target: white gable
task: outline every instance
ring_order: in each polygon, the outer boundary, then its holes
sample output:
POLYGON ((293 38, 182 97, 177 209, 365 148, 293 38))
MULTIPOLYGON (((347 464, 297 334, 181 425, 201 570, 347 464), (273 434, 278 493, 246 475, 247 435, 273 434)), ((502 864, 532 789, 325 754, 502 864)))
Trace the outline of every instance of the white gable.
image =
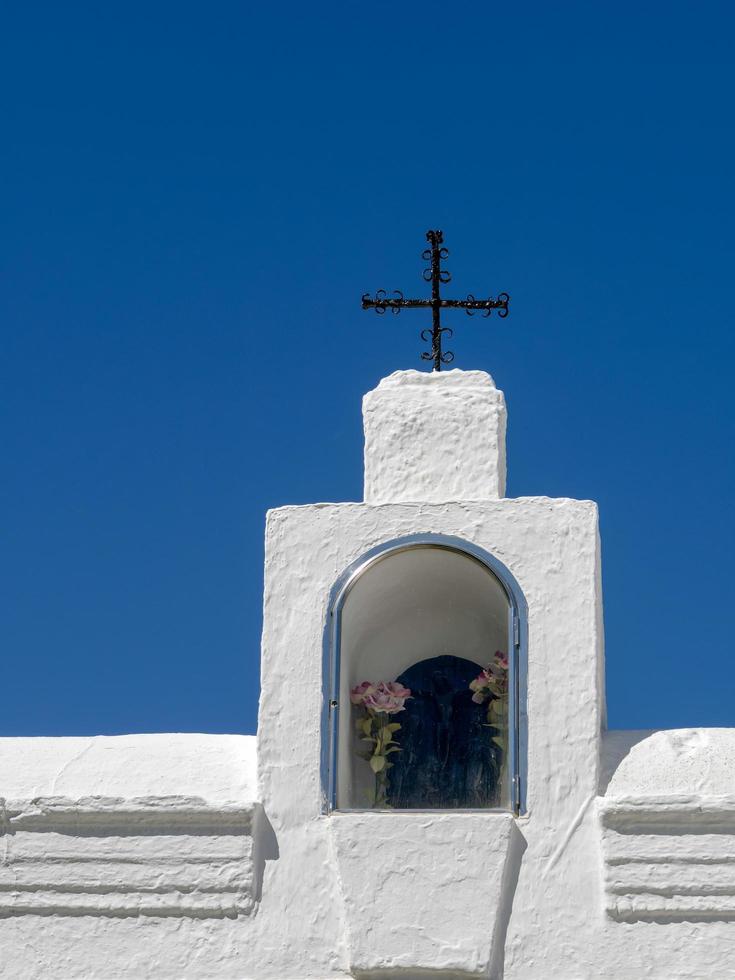
POLYGON ((503 396, 484 373, 452 371, 440 375, 397 372, 365 397, 366 502, 279 508, 267 520, 261 698, 257 747, 253 737, 193 736, 1 740, 0 975, 16 978, 248 978, 252 980, 469 980, 599 980, 733 978, 735 800, 732 787, 733 731, 605 733, 603 638, 597 510, 593 502, 543 498, 505 499, 505 410, 503 396), (522 784, 518 797, 483 809, 345 807, 329 791, 340 752, 352 752, 350 687, 334 682, 343 660, 392 683, 407 663, 458 651, 475 663, 494 636, 506 636, 512 690, 502 763, 522 784), (507 634, 499 611, 485 608, 483 581, 439 554, 423 562, 418 546, 464 554, 494 574, 507 602, 507 634), (341 597, 372 560, 408 548, 408 557, 371 581, 345 619, 348 640, 335 627, 341 597), (427 615, 420 630, 402 612, 407 602, 424 602, 427 615))

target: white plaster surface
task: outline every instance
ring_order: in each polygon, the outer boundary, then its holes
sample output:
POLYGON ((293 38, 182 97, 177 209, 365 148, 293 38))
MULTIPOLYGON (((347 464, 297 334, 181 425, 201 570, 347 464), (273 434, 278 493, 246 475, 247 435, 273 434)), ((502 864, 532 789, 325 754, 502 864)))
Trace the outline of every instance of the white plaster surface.
POLYGON ((673 797, 704 795, 708 797, 735 797, 735 729, 712 728, 668 730, 655 732, 637 742, 618 766, 607 788, 606 797, 673 797))
POLYGON ((735 980, 735 798, 732 779, 735 742, 732 730, 605 733, 603 635, 597 510, 592 502, 543 498, 501 499, 504 461, 502 396, 482 372, 447 372, 437 376, 400 372, 366 397, 366 503, 282 508, 268 514, 257 775, 253 738, 214 736, 126 736, 119 739, 0 739, 0 978, 48 980, 174 980, 468 980, 735 980), (495 555, 515 577, 528 603, 527 707, 528 731, 527 812, 519 817, 486 812, 324 814, 321 787, 324 634, 331 588, 346 568, 386 540, 427 533, 458 537, 495 555))
POLYGON ((210 804, 255 802, 257 798, 256 777, 256 739, 252 736, 230 736, 186 733, 112 736, 0 738, 0 796, 21 800, 55 796, 70 798, 96 796, 128 799, 150 796, 195 796, 210 804))
POLYGON ((396 372, 381 381, 377 388, 365 395, 363 402, 365 438, 365 501, 372 503, 391 501, 442 501, 496 498, 505 494, 506 464, 506 411, 503 393, 497 389, 490 375, 481 371, 422 372, 410 370, 396 372))
MULTIPOLYGON (((201 918, 244 915, 253 911, 259 886, 260 858, 254 841, 260 813, 257 806, 255 738, 247 736, 176 735, 145 735, 112 737, 0 739, 0 820, 4 842, 0 863, 0 919, 19 916, 88 917, 193 916, 201 918)), ((54 969, 44 958, 44 970, 54 969)))
POLYGON ((510 814, 450 814, 365 813, 336 815, 330 820, 347 922, 349 967, 358 976, 402 969, 443 971, 450 975, 487 976, 505 933, 509 908, 504 899, 504 887, 518 873, 510 839, 515 829, 510 814), (377 905, 393 914, 376 914, 367 908, 367 896, 375 896, 377 905))
MULTIPOLYGON (((582 976, 590 963, 588 945, 599 938, 588 911, 596 907, 603 918, 600 845, 594 803, 597 793, 602 700, 599 685, 602 632, 597 599, 597 511, 591 502, 527 498, 442 504, 326 505, 280 509, 268 514, 263 661, 258 762, 262 800, 283 854, 292 851, 308 830, 310 845, 303 858, 303 882, 285 881, 286 867, 280 860, 266 863, 263 898, 306 906, 313 916, 322 907, 330 928, 310 926, 314 950, 323 950, 322 970, 326 977, 330 953, 347 975, 353 955, 328 827, 333 819, 322 814, 319 782, 322 643, 330 591, 343 570, 379 543, 416 534, 441 533, 461 538, 494 554, 510 570, 525 595, 529 609, 528 716, 528 815, 517 822, 524 844, 505 948, 505 976, 529 976, 528 963, 544 964, 538 977, 582 976), (300 652, 299 677, 301 696, 283 712, 283 693, 293 669, 294 649, 300 652), (566 934, 575 951, 575 973, 566 973, 570 951, 556 937, 566 934), (569 887, 579 897, 580 907, 568 908, 569 887), (341 939, 338 947, 329 938, 333 928, 341 939), (315 888, 324 901, 314 903, 315 888), (571 941, 579 930, 585 939, 571 941)), ((366 892, 363 927, 367 936, 380 936, 386 915, 410 938, 421 928, 412 904, 384 905, 378 896, 366 892)), ((489 927, 474 916, 464 926, 452 976, 473 976, 489 927), (474 930, 476 951, 468 953, 467 930, 474 930)), ((444 874, 456 877, 460 890, 477 843, 469 835, 444 874)), ((430 864, 436 860, 435 847, 420 833, 421 815, 412 815, 417 827, 411 861, 430 864)), ((303 943, 302 922, 282 921, 281 926, 294 943, 303 943)), ((377 840, 362 844, 367 869, 379 845, 377 840)), ((447 814, 447 827, 461 826, 462 814, 447 814)), ((494 814, 477 815, 487 822, 489 842, 494 814)))
POLYGON ((600 806, 601 825, 605 866, 605 905, 609 917, 624 922, 649 921, 660 923, 703 921, 735 922, 735 729, 684 729, 655 732, 635 741, 614 772, 600 806))

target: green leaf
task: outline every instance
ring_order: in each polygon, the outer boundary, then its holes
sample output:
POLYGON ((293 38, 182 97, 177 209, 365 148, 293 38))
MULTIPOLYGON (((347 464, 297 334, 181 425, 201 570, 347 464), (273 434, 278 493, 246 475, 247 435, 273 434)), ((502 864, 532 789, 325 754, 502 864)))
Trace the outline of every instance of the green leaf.
POLYGON ((370 759, 370 766, 374 773, 378 773, 384 769, 386 761, 385 756, 375 755, 370 759))
POLYGON ((490 702, 489 709, 493 714, 504 719, 507 714, 507 703, 503 700, 497 699, 490 702))
POLYGON ((498 745, 501 749, 505 749, 505 738, 501 736, 493 736, 492 741, 498 745))
POLYGON ((396 745, 390 745, 392 746, 388 747, 385 753, 387 755, 391 753, 397 752, 400 751, 400 747, 396 745))
POLYGON ((385 726, 386 730, 391 734, 392 734, 401 729, 401 723, 391 723, 385 726))

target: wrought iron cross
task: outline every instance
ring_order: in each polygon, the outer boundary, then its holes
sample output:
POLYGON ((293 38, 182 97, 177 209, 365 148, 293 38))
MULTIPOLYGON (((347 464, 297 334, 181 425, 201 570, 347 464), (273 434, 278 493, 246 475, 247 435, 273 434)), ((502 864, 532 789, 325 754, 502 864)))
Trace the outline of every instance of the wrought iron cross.
POLYGON ((373 298, 367 293, 362 296, 362 309, 373 309, 382 316, 388 308, 396 316, 403 308, 432 308, 432 327, 421 330, 421 338, 427 342, 431 340, 432 349, 421 353, 422 360, 433 360, 433 371, 441 371, 441 365, 453 362, 454 354, 450 351, 442 352, 442 335, 446 333, 450 338, 453 334, 452 328, 441 326, 440 313, 442 308, 462 308, 470 316, 480 309, 486 318, 497 308, 499 317, 506 317, 508 313, 509 294, 502 292, 495 298, 477 299, 470 293, 465 300, 442 299, 439 285, 451 282, 451 274, 441 267, 441 261, 448 257, 449 251, 443 245, 443 233, 439 230, 430 230, 425 234, 430 247, 423 251, 422 258, 431 263, 423 272, 423 279, 433 285, 431 299, 405 299, 402 292, 396 290, 390 298, 385 290, 378 290, 373 298))

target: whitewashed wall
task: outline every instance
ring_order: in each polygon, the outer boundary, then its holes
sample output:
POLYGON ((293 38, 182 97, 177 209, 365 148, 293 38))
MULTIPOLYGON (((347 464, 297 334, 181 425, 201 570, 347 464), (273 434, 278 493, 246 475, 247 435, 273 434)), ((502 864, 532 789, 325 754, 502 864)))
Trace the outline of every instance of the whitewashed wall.
POLYGON ((731 730, 605 734, 599 540, 594 503, 543 498, 504 499, 505 403, 487 374, 451 371, 435 376, 406 371, 390 378, 366 401, 366 503, 283 508, 268 514, 260 713, 256 761, 255 738, 194 735, 0 740, 0 976, 16 978, 230 978, 240 980, 326 980, 330 978, 598 980, 735 978, 735 733, 731 730), (528 812, 519 818, 497 813, 323 813, 320 783, 323 633, 331 587, 346 567, 386 540, 427 532, 456 536, 493 553, 515 576, 528 602, 528 812), (453 422, 448 431, 424 422, 449 407, 453 422))

